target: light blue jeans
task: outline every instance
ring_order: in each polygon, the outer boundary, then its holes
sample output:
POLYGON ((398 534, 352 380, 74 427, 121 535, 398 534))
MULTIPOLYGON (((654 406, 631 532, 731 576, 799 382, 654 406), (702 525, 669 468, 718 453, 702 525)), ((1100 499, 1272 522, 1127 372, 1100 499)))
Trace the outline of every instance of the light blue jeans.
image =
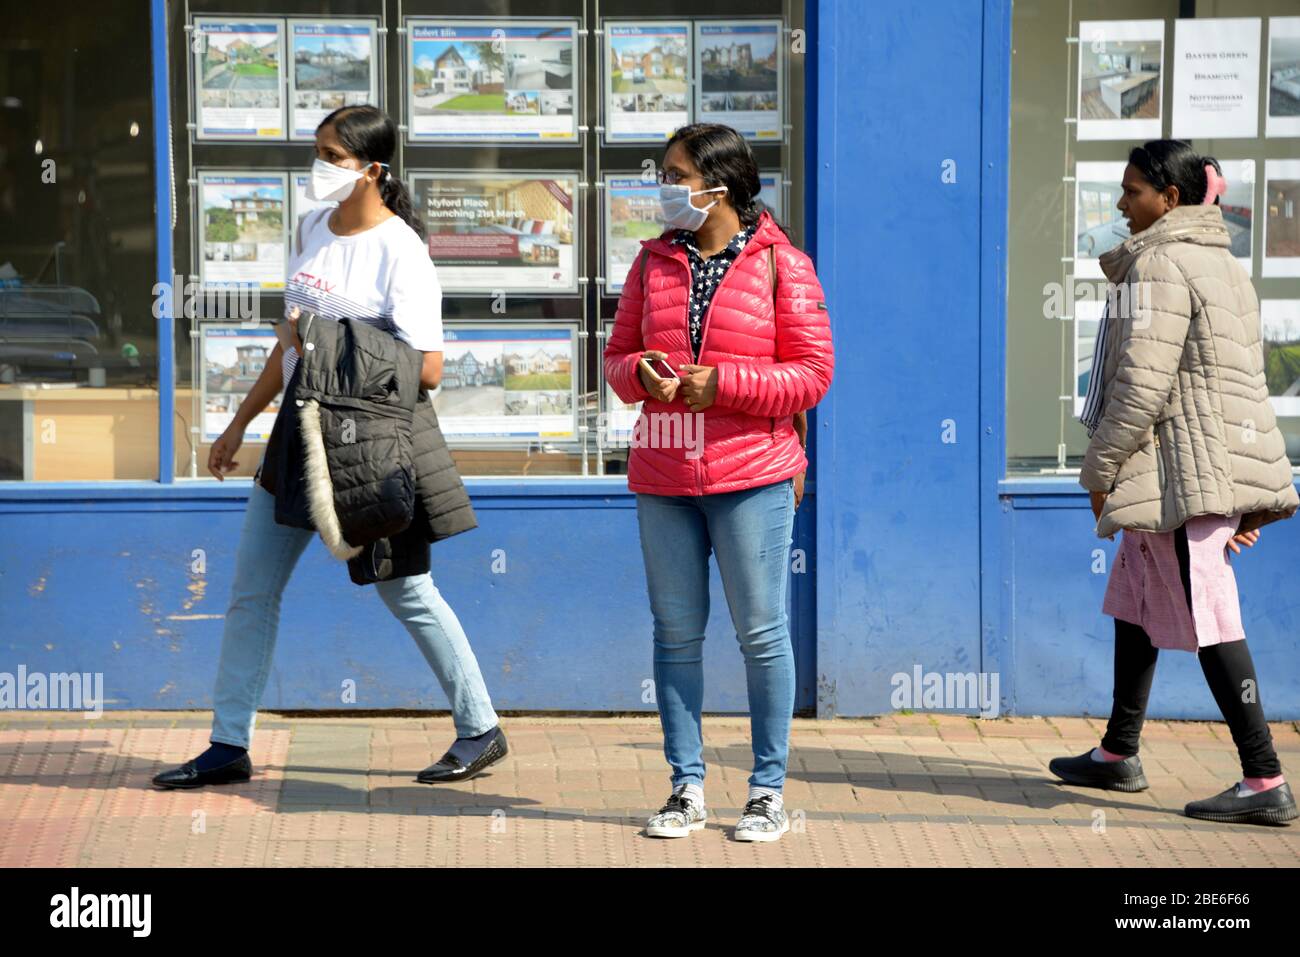
POLYGON ((735 492, 697 496, 637 495, 638 521, 654 627, 654 679, 666 758, 672 770, 672 786, 703 782, 705 774, 701 725, 703 694, 703 645, 709 612, 709 554, 715 554, 733 623, 745 662, 754 764, 749 784, 781 790, 784 783, 795 694, 794 659, 787 614, 789 559, 794 511, 793 481, 785 481, 735 492))
MULTIPOLYGON (((273 495, 254 483, 250 496, 237 553, 234 582, 224 632, 214 696, 214 721, 210 741, 249 748, 258 707, 268 680, 278 627, 282 594, 295 565, 316 533, 275 523, 273 495)), ((477 662, 458 619, 427 574, 375 583, 379 596, 416 641, 450 702, 458 737, 478 736, 499 724, 477 662)), ((340 563, 341 587, 352 587, 340 563)))

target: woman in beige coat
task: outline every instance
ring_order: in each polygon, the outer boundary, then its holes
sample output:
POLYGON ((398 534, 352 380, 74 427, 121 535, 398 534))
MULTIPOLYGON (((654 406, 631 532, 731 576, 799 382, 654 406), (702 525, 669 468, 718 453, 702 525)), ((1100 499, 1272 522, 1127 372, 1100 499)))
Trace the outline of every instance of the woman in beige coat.
POLYGON ((1110 285, 1082 421, 1091 436, 1079 482, 1090 491, 1099 537, 1122 531, 1121 545, 1110 572, 1103 611, 1115 618, 1115 674, 1113 711, 1100 746, 1077 757, 1054 759, 1049 766, 1066 783, 1135 792, 1148 787, 1136 752, 1159 648, 1194 651, 1238 749, 1244 779, 1217 796, 1186 805, 1187 816, 1217 821, 1281 824, 1297 817, 1296 805, 1273 747, 1242 625, 1230 555, 1256 543, 1260 526, 1292 515, 1300 502, 1265 383, 1258 302, 1248 275, 1234 257, 1218 200, 1225 186, 1218 163, 1178 140, 1157 140, 1131 150, 1118 207, 1128 221, 1131 237, 1099 259, 1110 285))

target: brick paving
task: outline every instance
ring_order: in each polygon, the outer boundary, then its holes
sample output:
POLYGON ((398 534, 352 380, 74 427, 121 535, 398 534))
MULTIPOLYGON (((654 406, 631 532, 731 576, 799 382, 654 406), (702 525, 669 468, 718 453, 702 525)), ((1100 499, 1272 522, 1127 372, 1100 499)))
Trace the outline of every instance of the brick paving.
MULTIPOLYGON (((454 736, 450 717, 287 718, 263 713, 253 745, 254 779, 246 784, 171 793, 150 788, 149 778, 205 749, 210 717, 202 712, 109 712, 96 721, 73 714, 10 712, 0 714, 0 866, 739 866, 902 867, 919 866, 1297 866, 1300 862, 1300 826, 1269 828, 1190 821, 1180 814, 1186 801, 1215 794, 1240 776, 1234 749, 1223 724, 1148 721, 1141 751, 1151 789, 1134 795, 1054 784, 1045 766, 1052 756, 1080 753, 1100 738, 1102 722, 1077 718, 975 720, 959 716, 902 714, 862 720, 795 720, 786 797, 793 832, 770 846, 737 843, 729 837, 746 795, 750 756, 746 718, 705 718, 709 827, 682 841, 645 838, 644 819, 667 797, 668 781, 657 717, 505 717, 511 755, 501 764, 462 786, 417 785, 413 774, 440 756, 454 736)), ((1300 734, 1293 723, 1276 723, 1272 732, 1286 771, 1300 769, 1300 734)))

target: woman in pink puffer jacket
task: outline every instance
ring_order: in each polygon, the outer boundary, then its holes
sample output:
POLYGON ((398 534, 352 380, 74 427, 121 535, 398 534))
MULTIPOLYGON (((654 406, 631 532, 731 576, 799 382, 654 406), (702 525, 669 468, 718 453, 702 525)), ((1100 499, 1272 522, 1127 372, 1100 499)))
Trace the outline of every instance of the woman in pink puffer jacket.
POLYGON ((715 554, 746 666, 754 760, 749 799, 734 834, 738 840, 772 841, 789 829, 782 798, 795 689, 794 660, 787 620, 788 560, 793 518, 806 466, 800 415, 825 396, 835 365, 826 305, 813 265, 757 203, 760 181, 752 150, 731 127, 699 123, 679 129, 667 143, 660 179, 666 233, 645 243, 625 282, 604 360, 606 377, 621 400, 642 403, 629 457, 629 488, 637 494, 638 520, 654 627, 654 679, 668 762, 672 769, 672 795, 647 826, 648 836, 681 837, 705 825, 701 720, 703 689, 702 649, 709 610, 709 553, 715 554))

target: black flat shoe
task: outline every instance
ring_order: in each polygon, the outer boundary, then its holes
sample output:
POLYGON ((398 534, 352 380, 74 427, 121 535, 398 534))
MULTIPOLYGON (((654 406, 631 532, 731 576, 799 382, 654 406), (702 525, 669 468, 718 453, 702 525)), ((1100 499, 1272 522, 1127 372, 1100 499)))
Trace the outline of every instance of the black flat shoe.
POLYGON ((1187 804, 1183 813, 1188 817, 1218 822, 1272 825, 1284 825, 1298 817, 1297 807, 1289 785, 1285 782, 1274 789, 1238 798, 1235 784, 1216 796, 1187 804))
POLYGON ((495 736, 474 761, 466 765, 449 752, 434 764, 417 774, 417 782, 429 784, 456 782, 470 779, 488 767, 504 758, 509 753, 505 734, 498 728, 495 736))
POLYGON ((154 786, 167 789, 188 789, 211 785, 245 782, 250 779, 252 771, 251 761, 247 752, 233 761, 219 767, 202 771, 197 768, 194 761, 187 762, 179 767, 156 775, 152 780, 154 786))
POLYGON ((1049 770, 1067 784, 1130 792, 1146 790, 1148 786, 1138 755, 1134 755, 1119 761, 1096 761, 1091 758, 1092 749, 1079 756, 1064 758, 1054 758, 1049 763, 1049 770))

